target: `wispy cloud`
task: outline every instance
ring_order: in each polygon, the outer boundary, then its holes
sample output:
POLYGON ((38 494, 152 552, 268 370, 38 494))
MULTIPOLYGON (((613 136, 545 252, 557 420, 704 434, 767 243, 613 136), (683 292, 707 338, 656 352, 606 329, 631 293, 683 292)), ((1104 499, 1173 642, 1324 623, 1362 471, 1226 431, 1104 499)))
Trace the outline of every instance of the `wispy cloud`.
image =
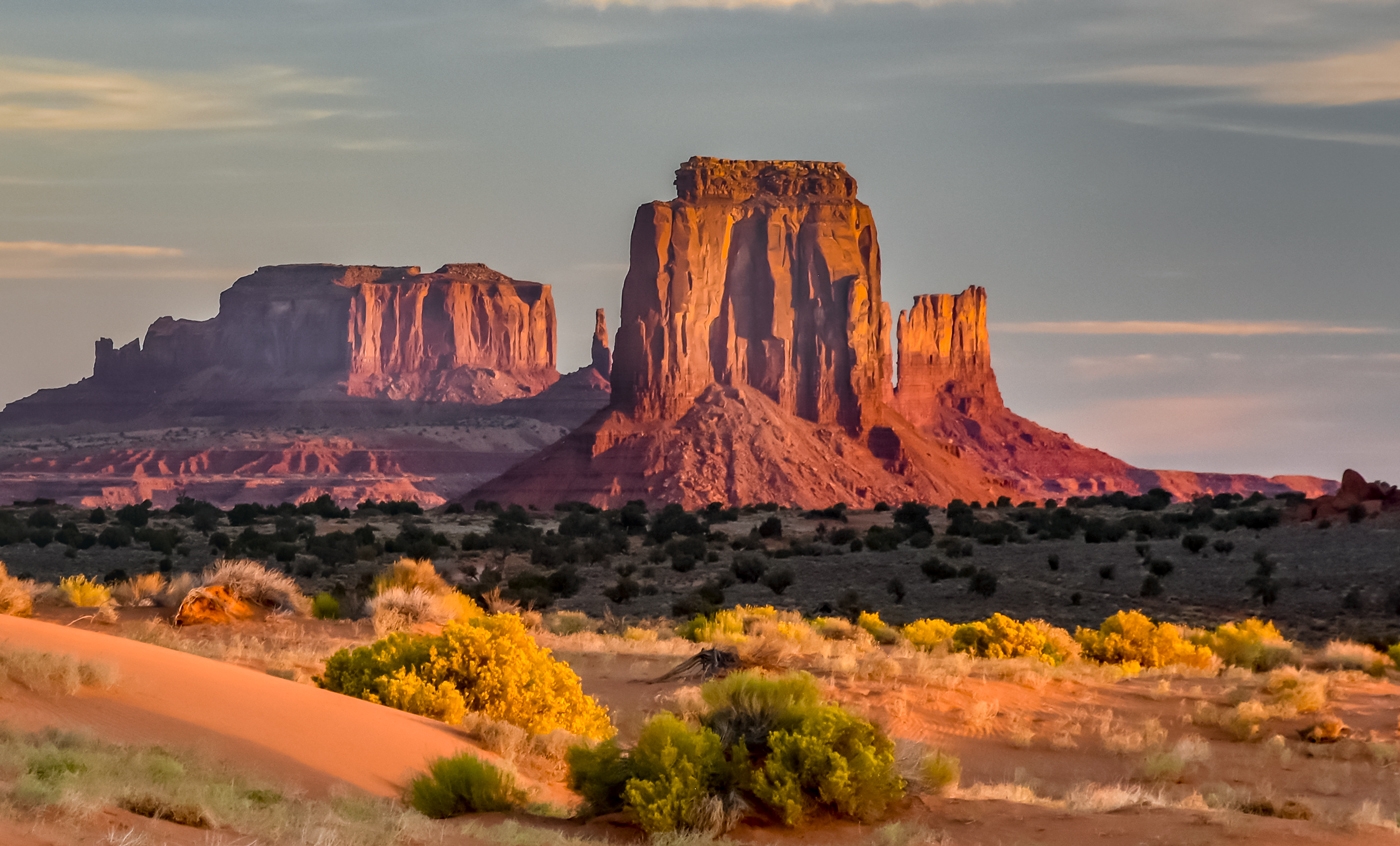
POLYGON ((178 257, 184 255, 183 251, 175 248, 137 245, 67 243, 43 241, 0 241, 0 253, 16 253, 39 254, 57 257, 92 256, 119 256, 145 258, 168 257, 178 257))
POLYGON ((0 57, 0 131, 138 131, 232 129, 260 127, 325 118, 337 112, 325 105, 326 98, 344 97, 357 91, 355 80, 312 76, 290 67, 264 66, 237 68, 215 73, 144 73, 77 63, 26 58, 0 57))
POLYGON ((1384 327, 1351 326, 1335 325, 1306 321, 1157 321, 1135 320, 1131 321, 1053 321, 993 323, 991 329, 1006 333, 1084 335, 1200 335, 1225 336, 1316 335, 1375 335, 1392 334, 1395 330, 1384 327))
POLYGON ((1230 91, 1233 96, 1264 104, 1302 106, 1342 106, 1400 100, 1400 41, 1392 41, 1377 49, 1346 53, 1315 59, 1242 65, 1168 64, 1142 65, 1104 71, 1079 78, 1162 86, 1230 91))
POLYGON ((784 10, 802 8, 825 9, 850 6, 899 5, 926 7, 961 5, 982 2, 1002 3, 1008 0, 566 0, 568 5, 597 7, 601 9, 611 7, 630 7, 657 10, 682 9, 717 9, 722 10, 759 9, 784 10))

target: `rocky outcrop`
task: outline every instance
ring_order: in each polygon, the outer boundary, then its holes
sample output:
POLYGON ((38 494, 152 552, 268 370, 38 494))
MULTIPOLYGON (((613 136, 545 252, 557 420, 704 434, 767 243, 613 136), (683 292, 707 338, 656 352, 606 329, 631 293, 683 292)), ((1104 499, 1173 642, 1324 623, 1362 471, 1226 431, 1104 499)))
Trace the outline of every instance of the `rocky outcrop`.
POLYGON ((771 501, 813 508, 839 502, 868 507, 878 501, 988 499, 1012 490, 945 446, 930 443, 890 406, 892 363, 889 345, 890 313, 881 296, 878 240, 870 208, 855 199, 856 183, 839 163, 779 161, 759 162, 693 158, 676 171, 677 199, 643 205, 636 214, 612 370, 612 405, 574 434, 468 496, 545 505, 572 499, 614 506, 633 498, 693 505, 771 501))
POLYGON ((610 379, 612 358, 609 343, 604 309, 598 308, 595 315, 595 328, 591 348, 591 367, 604 379, 610 379))
POLYGON ((1400 488, 1381 481, 1369 482, 1358 472, 1352 469, 1346 469, 1339 484, 1332 490, 1298 505, 1293 516, 1303 520, 1345 518, 1354 522, 1374 516, 1383 511, 1400 511, 1400 488))
POLYGON ((732 161, 696 157, 677 171, 677 200, 644 204, 636 214, 613 367, 613 408, 637 420, 678 419, 709 385, 750 386, 768 397, 785 412, 816 423, 840 425, 856 433, 878 418, 877 408, 886 397, 891 373, 888 308, 881 299, 878 241, 870 208, 855 199, 856 184, 839 163, 732 161))
POLYGON ((140 413, 167 396, 190 408, 241 402, 249 404, 325 402, 340 397, 487 404, 536 395, 556 382, 556 314, 549 286, 513 280, 481 264, 450 264, 428 274, 415 267, 293 265, 265 267, 240 279, 221 295, 218 316, 202 322, 162 317, 150 326, 143 344, 135 340, 117 349, 108 338, 97 341, 93 377, 67 388, 44 391, 8 406, 0 423, 67 422, 74 419, 118 419, 140 413))
POLYGON ((936 426, 941 409, 950 409, 970 417, 980 417, 1004 407, 991 365, 986 319, 987 297, 985 288, 971 287, 959 295, 939 294, 917 296, 911 309, 900 312, 897 323, 897 406, 907 419, 919 426, 936 426))

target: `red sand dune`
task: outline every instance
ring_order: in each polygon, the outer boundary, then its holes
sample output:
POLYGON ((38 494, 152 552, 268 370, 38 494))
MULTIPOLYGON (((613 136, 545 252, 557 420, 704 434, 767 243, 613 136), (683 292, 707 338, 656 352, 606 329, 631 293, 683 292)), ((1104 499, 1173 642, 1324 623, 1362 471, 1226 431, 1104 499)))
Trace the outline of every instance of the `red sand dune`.
POLYGON ((69 655, 114 666, 120 674, 116 687, 106 691, 83 690, 78 696, 54 699, 22 693, 0 700, 0 720, 25 731, 44 728, 85 729, 106 740, 137 744, 159 744, 192 748, 319 796, 346 784, 380 796, 398 796, 410 776, 422 771, 431 759, 470 750, 491 761, 496 757, 473 746, 458 732, 445 724, 236 666, 127 639, 30 620, 0 615, 0 644, 69 655))

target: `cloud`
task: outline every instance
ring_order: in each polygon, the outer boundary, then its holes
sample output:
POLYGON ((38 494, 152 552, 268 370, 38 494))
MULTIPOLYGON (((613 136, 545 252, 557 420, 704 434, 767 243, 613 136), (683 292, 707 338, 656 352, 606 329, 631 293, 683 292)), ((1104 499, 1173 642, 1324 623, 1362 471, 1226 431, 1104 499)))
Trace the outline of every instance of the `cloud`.
POLYGON ((1265 104, 1315 107, 1344 106, 1400 100, 1400 41, 1392 41, 1377 49, 1340 54, 1317 59, 1244 65, 1217 65, 1171 64, 1141 65, 1100 72, 1078 78, 1184 88, 1225 89, 1247 100, 1265 104))
POLYGON ((264 66, 238 68, 216 73, 145 74, 78 63, 25 58, 0 57, 0 131, 124 131, 194 130, 250 128, 321 119, 337 113, 322 104, 327 97, 342 97, 356 92, 355 80, 310 76, 290 67, 264 66))
POLYGON ((85 256, 118 256, 144 258, 167 257, 178 257, 184 255, 183 251, 175 248, 133 245, 66 243, 42 241, 0 241, 0 253, 35 253, 58 257, 85 256))
POLYGON ((612 7, 624 7, 639 8, 661 11, 673 9, 708 9, 723 10, 756 9, 783 10, 803 8, 824 9, 839 7, 883 5, 900 5, 926 7, 961 5, 982 2, 1007 2, 1007 0, 567 0, 568 5, 595 7, 601 9, 612 7))
POLYGON ((991 328, 999 332, 1025 334, 1103 335, 1196 335, 1229 336, 1315 335, 1371 335, 1392 334, 1394 330, 1382 327, 1345 326, 1324 324, 1308 321, 1158 321, 1137 320, 1133 321, 1053 321, 993 323, 991 328))

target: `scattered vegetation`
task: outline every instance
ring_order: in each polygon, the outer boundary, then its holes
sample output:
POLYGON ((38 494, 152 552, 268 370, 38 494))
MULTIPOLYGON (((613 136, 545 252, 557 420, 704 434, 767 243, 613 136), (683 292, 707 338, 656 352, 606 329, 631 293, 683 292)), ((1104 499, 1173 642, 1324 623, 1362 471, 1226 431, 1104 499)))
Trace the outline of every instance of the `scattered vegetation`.
POLYGON ((509 811, 524 805, 528 796, 518 788, 514 776, 467 753, 451 757, 439 758, 431 764, 426 774, 413 779, 407 790, 408 803, 416 810, 429 818, 440 819, 468 813, 509 811))

